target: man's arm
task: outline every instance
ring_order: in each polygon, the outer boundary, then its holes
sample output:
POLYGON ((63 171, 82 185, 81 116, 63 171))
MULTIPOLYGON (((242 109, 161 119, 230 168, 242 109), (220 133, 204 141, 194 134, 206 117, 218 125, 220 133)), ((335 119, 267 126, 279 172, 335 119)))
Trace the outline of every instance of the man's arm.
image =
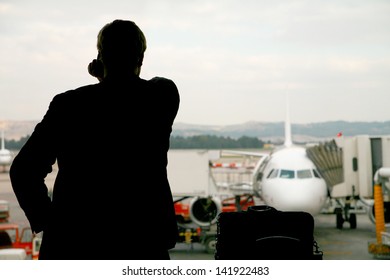
POLYGON ((53 152, 52 143, 50 135, 50 125, 51 112, 50 107, 43 120, 36 126, 34 131, 26 143, 19 152, 14 159, 10 169, 10 178, 13 189, 19 203, 31 225, 33 232, 37 233, 44 230, 50 213, 51 202, 45 182, 45 178, 52 170, 52 166, 55 162, 56 158, 53 152))

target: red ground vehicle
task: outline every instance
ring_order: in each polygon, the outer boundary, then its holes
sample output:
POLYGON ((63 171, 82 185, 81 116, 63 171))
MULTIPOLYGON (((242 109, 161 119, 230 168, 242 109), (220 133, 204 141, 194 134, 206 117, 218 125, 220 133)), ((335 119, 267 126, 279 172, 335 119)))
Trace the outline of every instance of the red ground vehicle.
POLYGON ((253 206, 255 205, 254 200, 252 195, 240 195, 242 196, 238 196, 225 199, 222 202, 222 212, 230 212, 245 211, 249 208, 247 207, 253 206))
POLYGON ((8 220, 9 216, 9 207, 8 202, 3 200, 0 204, 0 249, 24 249, 26 253, 28 259, 38 259, 40 243, 41 239, 37 237, 34 237, 31 228, 29 227, 20 228, 18 224, 11 223, 10 224, 8 220))
POLYGON ((40 241, 39 239, 35 240, 32 233, 31 228, 27 227, 20 230, 18 224, 6 223, 0 223, 0 248, 20 248, 25 250, 27 255, 27 259, 38 259, 39 245, 40 241))
POLYGON ((179 221, 177 222, 184 223, 188 222, 192 219, 190 219, 189 208, 189 204, 187 203, 183 203, 179 201, 177 202, 175 202, 174 206, 177 220, 179 221))

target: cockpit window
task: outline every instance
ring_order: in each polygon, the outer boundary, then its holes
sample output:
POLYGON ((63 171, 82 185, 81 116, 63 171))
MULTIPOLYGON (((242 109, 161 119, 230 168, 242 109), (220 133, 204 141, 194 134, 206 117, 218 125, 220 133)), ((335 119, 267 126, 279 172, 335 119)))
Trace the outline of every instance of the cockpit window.
POLYGON ((267 177, 268 179, 272 178, 276 178, 278 173, 278 169, 272 169, 268 175, 267 177))
POLYGON ((321 178, 321 177, 319 173, 316 169, 313 169, 313 173, 316 178, 321 178))
POLYGON ((269 173, 267 177, 268 178, 275 178, 277 177, 287 179, 295 179, 295 175, 298 179, 302 179, 313 178, 313 174, 315 178, 321 178, 321 177, 318 171, 314 169, 313 170, 309 169, 300 170, 294 171, 296 170, 288 170, 282 169, 280 170, 276 169, 272 169, 269 173), (295 174, 296 171, 296 175, 295 174))
POLYGON ((280 172, 280 173, 279 177, 282 178, 293 179, 295 177, 295 173, 294 170, 283 170, 283 168, 280 172))
POLYGON ((307 170, 298 170, 297 173, 297 177, 300 179, 312 178, 312 174, 310 169, 305 169, 307 170))

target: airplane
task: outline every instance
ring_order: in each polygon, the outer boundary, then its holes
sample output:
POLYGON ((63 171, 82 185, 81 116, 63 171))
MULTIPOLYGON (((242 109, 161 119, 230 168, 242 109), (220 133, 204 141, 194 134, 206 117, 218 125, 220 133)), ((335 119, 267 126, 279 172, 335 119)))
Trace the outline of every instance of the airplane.
POLYGON ((6 149, 5 148, 5 144, 4 131, 2 130, 1 140, 0 159, 0 165, 3 166, 3 172, 6 172, 6 167, 10 165, 12 161, 12 154, 10 150, 6 149))
POLYGON ((306 147, 294 144, 292 140, 291 127, 289 114, 288 101, 285 125, 285 137, 283 145, 274 149, 271 153, 263 153, 239 151, 224 151, 224 153, 228 153, 246 156, 256 156, 260 158, 257 163, 253 171, 252 180, 252 187, 255 195, 263 200, 266 205, 270 206, 282 211, 302 211, 307 212, 314 216, 320 213, 327 201, 328 195, 328 191, 326 183, 320 174, 315 165, 306 154, 306 147))

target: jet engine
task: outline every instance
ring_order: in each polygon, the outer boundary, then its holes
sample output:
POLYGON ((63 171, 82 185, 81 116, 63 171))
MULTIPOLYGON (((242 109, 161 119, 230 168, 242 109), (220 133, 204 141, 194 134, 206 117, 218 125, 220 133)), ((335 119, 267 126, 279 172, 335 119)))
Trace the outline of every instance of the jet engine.
POLYGON ((206 227, 211 225, 215 223, 218 215, 222 210, 222 204, 221 200, 217 197, 213 197, 195 197, 191 200, 189 210, 189 214, 192 221, 198 225, 202 227, 206 227))

